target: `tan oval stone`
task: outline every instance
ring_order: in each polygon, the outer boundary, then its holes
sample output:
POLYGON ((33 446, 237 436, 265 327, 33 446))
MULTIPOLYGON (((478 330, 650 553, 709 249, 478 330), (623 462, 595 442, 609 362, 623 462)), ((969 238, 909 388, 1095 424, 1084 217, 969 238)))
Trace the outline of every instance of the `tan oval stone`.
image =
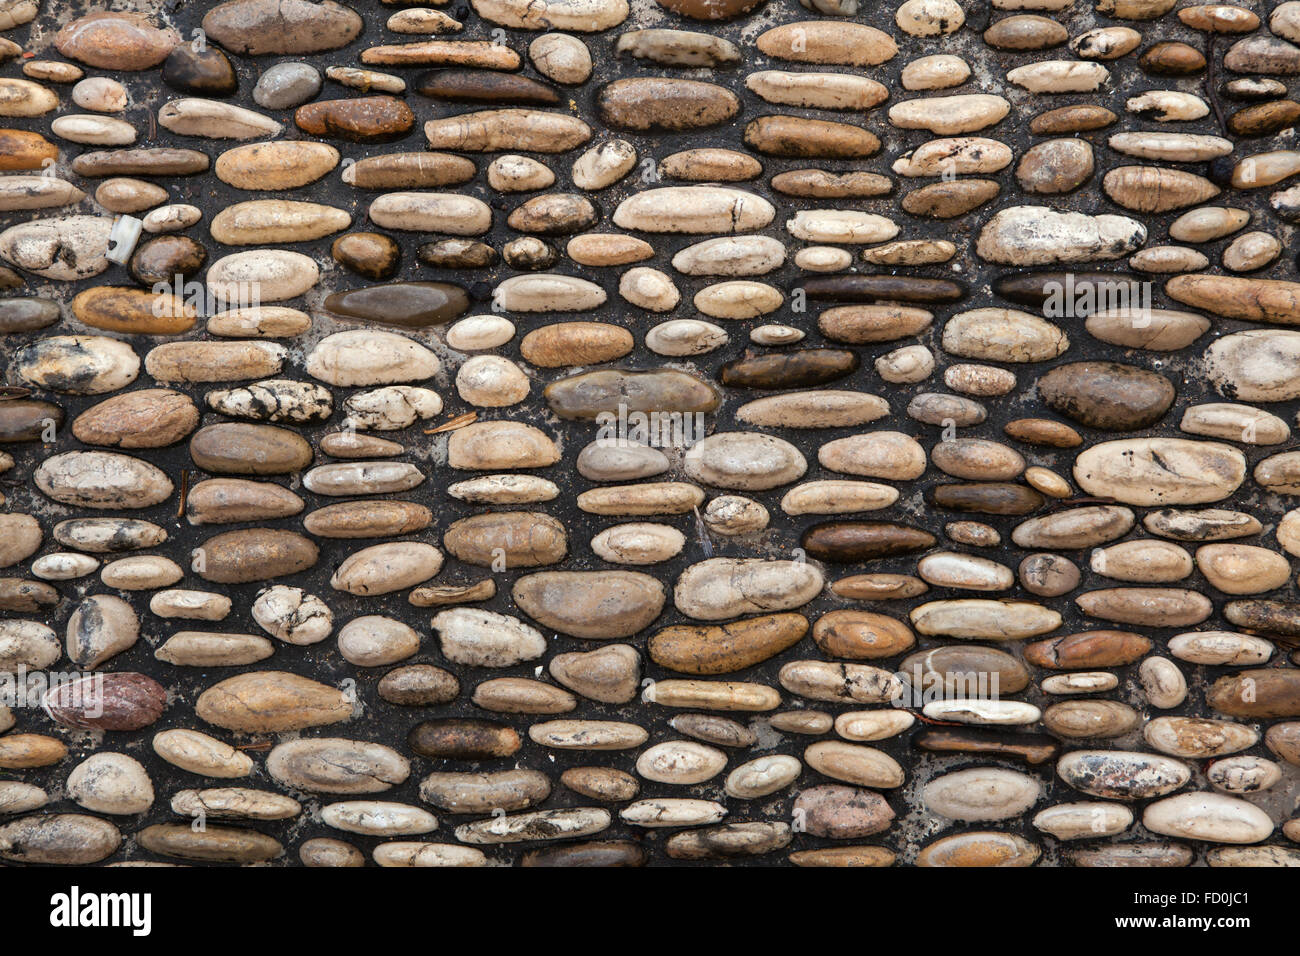
POLYGON ((1225 594, 1258 594, 1285 586, 1291 575, 1290 563, 1282 556, 1265 548, 1240 544, 1215 543, 1202 546, 1196 553, 1196 565, 1212 586, 1225 594))
POLYGON ((283 732, 334 723, 351 718, 353 704, 342 691, 291 673, 276 671, 253 671, 220 682, 205 690, 196 701, 195 712, 202 720, 224 729, 252 733, 283 732))
POLYGON ((280 191, 298 188, 319 180, 338 165, 340 155, 337 149, 327 144, 307 141, 277 141, 240 146, 226 151, 218 156, 214 165, 214 171, 219 179, 238 189, 266 191, 280 191))
POLYGON ((1089 494, 1111 498, 1123 503, 1147 506, 1209 503, 1227 498, 1245 479, 1245 458, 1238 450, 1222 444, 1171 438, 1134 438, 1100 443, 1087 449, 1076 458, 1073 474, 1080 487, 1089 494))

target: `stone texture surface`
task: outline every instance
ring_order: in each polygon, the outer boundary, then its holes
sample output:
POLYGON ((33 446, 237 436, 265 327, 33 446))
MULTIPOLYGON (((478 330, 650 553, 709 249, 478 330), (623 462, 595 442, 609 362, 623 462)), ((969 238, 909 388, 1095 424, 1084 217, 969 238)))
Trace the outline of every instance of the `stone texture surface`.
POLYGON ((0 63, 0 238, 0 486, 9 540, 0 585, 0 666, 64 670, 83 659, 97 594, 131 605, 143 636, 107 659, 111 708, 99 716, 60 696, 48 708, 0 708, 0 780, 80 799, 41 807, 30 791, 0 790, 0 855, 6 862, 365 863, 1036 864, 1287 859, 1300 778, 1298 461, 1288 456, 1300 385, 1300 284, 1291 252, 1300 154, 1292 149, 1300 15, 1287 3, 1263 26, 1253 13, 1152 2, 957 4, 752 3, 480 0, 452 11, 464 28, 413 36, 395 4, 246 0, 194 7, 145 1, 108 18, 46 8, 4 34, 35 59, 73 58, 91 81, 116 76, 125 94, 73 90, 22 57, 0 63), (128 266, 105 257, 109 220, 91 200, 107 176, 128 178, 151 243, 128 266), (222 210, 271 197, 333 208, 339 229, 231 233, 222 210), (1133 822, 1075 846, 1046 810, 1133 797, 1133 822), (1270 786, 1221 797, 1204 753, 1276 762, 1270 786), (158 556, 176 562, 181 581, 123 592, 103 565, 158 556), (183 666, 157 647, 176 637, 205 663, 271 637, 271 657, 251 665, 183 666), (125 753, 144 770, 92 794, 87 758, 125 753), (998 767, 1037 799, 995 801, 966 770, 998 767), (607 182, 573 165, 614 138, 628 172, 607 182), (673 548, 610 547, 609 528, 657 524, 673 548), (884 704, 903 678, 938 681, 949 699, 884 704), (1195 562, 1132 561, 1136 542, 1155 540, 1195 555, 1195 562), (270 585, 301 589, 283 621, 255 613, 270 585), (596 454, 640 428, 654 429, 655 453, 596 454), (244 813, 198 832, 186 817, 199 801, 244 813), (270 144, 241 145, 251 119, 236 106, 284 127, 270 144), (438 641, 456 609, 505 615, 438 641), (365 826, 355 805, 320 815, 328 794, 370 794, 365 826), (1278 242, 1278 258, 1227 251, 1246 235, 1278 242), (186 131, 158 124, 159 111, 186 95, 186 131), (331 587, 335 570, 361 561, 366 586, 331 587), (306 415, 285 380, 329 393, 306 415), (180 271, 184 308, 149 291, 180 271), (419 283, 438 299, 413 301, 378 283, 419 283), (433 834, 401 832, 427 808, 441 817, 433 834), (193 303, 205 280, 235 301, 193 303), (1261 858, 1213 849, 1250 837, 1261 858), (187 46, 200 25, 224 54, 187 46), (59 184, 30 183, 52 158, 59 184), (968 833, 934 806, 988 828, 968 833))

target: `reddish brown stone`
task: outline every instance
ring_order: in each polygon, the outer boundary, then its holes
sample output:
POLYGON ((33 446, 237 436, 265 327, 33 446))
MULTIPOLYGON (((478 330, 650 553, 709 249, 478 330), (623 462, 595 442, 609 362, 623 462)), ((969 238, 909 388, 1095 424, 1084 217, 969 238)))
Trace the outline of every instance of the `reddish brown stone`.
POLYGON ((1058 669, 1098 669, 1122 666, 1136 662, 1151 650, 1152 646, 1150 639, 1134 633, 1110 630, 1095 630, 1034 642, 1024 647, 1024 658, 1034 666, 1058 669))
POLYGON ((155 722, 166 708, 167 692, 161 685, 146 675, 132 672, 109 672, 89 675, 51 687, 42 699, 42 705, 51 718, 62 725, 78 729, 121 731, 139 730, 155 722))
POLYGON ((198 427, 199 413, 191 398, 183 394, 169 389, 156 388, 138 390, 113 396, 89 408, 73 421, 72 430, 75 437, 86 444, 125 448, 161 448, 179 441, 198 427))
POLYGON ((55 46, 62 55, 101 69, 119 71, 142 71, 158 66, 182 39, 174 29, 158 27, 151 19, 140 13, 97 11, 68 22, 55 37, 55 46))
POLYGON ((387 142, 401 138, 413 129, 415 122, 414 113, 404 101, 384 94, 350 99, 320 101, 306 104, 298 108, 294 116, 295 123, 302 131, 311 135, 331 137, 352 142, 375 143, 387 142))

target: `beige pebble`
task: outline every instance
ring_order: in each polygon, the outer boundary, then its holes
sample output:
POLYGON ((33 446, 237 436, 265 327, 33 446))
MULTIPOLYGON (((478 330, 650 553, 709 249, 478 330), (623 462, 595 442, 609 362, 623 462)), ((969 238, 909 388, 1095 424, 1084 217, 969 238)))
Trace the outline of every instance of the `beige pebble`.
POLYGON ((731 233, 752 231, 766 226, 775 216, 775 209, 767 200, 752 193, 731 187, 713 186, 687 186, 683 187, 662 187, 643 190, 622 201, 613 212, 613 223, 621 228, 637 231, 673 233, 731 233))
POLYGON ((538 72, 558 83, 574 85, 586 82, 592 71, 592 61, 590 51, 580 38, 561 33, 545 33, 533 40, 528 47, 529 58, 538 72))
POLYGON ((1138 31, 1128 27, 1113 26, 1095 28, 1082 33, 1070 40, 1069 46, 1081 59, 1109 61, 1121 58, 1136 49, 1142 41, 1142 36, 1138 31))
POLYGON ((1169 90, 1151 90, 1128 99, 1125 104, 1126 110, 1131 113, 1160 122, 1180 122, 1201 119, 1209 114, 1209 106, 1199 97, 1192 94, 1169 90))
POLYGON ((340 655, 351 664, 362 667, 388 666, 418 653, 420 643, 419 635, 409 626, 394 619, 377 615, 370 615, 352 619, 339 630, 337 638, 340 655))
POLYGON ((930 37, 954 33, 961 29, 965 21, 965 15, 960 5, 954 0, 906 0, 896 9, 895 22, 901 30, 910 35, 920 37, 930 37))
POLYGON ((207 777, 222 778, 235 778, 251 775, 254 765, 252 759, 245 753, 234 748, 228 744, 201 732, 189 729, 171 729, 156 734, 152 740, 152 748, 162 759, 184 770, 207 777))
POLYGON ((466 317, 459 320, 449 327, 446 334, 447 345, 460 351, 488 351, 499 347, 510 341, 515 335, 515 326, 510 320, 502 316, 488 315, 466 317))
POLYGON ((747 319, 754 318, 776 311, 784 303, 784 295, 775 287, 764 283, 748 280, 734 280, 708 285, 694 295, 693 304, 698 311, 712 318, 735 319, 747 319))
POLYGON ((504 357, 492 355, 473 356, 461 366, 456 375, 456 386, 459 396, 468 404, 479 407, 502 407, 517 404, 526 398, 530 389, 529 380, 522 370, 512 361, 504 357))
POLYGON ((810 767, 828 777, 858 786, 887 789, 901 786, 905 778, 904 769, 891 757, 878 749, 837 741, 820 741, 809 746, 804 752, 804 759, 810 767))
POLYGON ((612 140, 586 151, 575 161, 571 171, 571 177, 574 185, 583 190, 596 191, 607 188, 628 174, 637 163, 636 147, 624 140, 612 140))
POLYGON ((1160 752, 1183 758, 1200 759, 1234 753, 1252 747, 1259 739, 1259 733, 1246 725, 1222 720, 1194 717, 1165 716, 1152 719, 1143 727, 1143 737, 1149 745, 1160 752))
POLYGON ((672 526, 650 523, 629 523, 613 526, 602 531, 593 538, 591 544, 592 550, 603 559, 612 563, 631 565, 648 565, 670 559, 680 552, 685 545, 685 536, 672 526))
POLYGON ((137 133, 134 127, 126 121, 110 117, 90 114, 68 114, 57 118, 51 123, 50 128, 54 135, 72 142, 81 144, 107 146, 124 146, 136 142, 137 133))
POLYGON ((1270 233, 1255 231, 1237 236, 1223 252, 1223 266, 1233 272, 1249 272, 1261 269, 1273 262, 1282 253, 1282 246, 1279 240, 1270 233))
POLYGON ((646 749, 637 759, 636 765, 637 773, 646 779, 661 783, 685 785, 702 783, 717 775, 725 767, 727 756, 716 748, 690 741, 670 741, 656 744, 646 749))
POLYGON ((1130 265, 1137 271, 1164 274, 1169 273, 1196 272, 1208 266, 1209 259, 1199 250, 1183 247, 1166 245, 1148 247, 1137 252, 1129 260, 1130 265))
POLYGON ((1046 60, 1010 69, 1006 75, 1007 80, 1034 93, 1078 93, 1095 91, 1109 80, 1109 70, 1098 62, 1058 60, 1046 60))
POLYGON ((273 655, 274 647, 270 641, 258 635, 184 631, 174 634, 155 651, 155 658, 177 666, 208 667, 243 666, 263 660, 273 655))
POLYGON ((281 123, 255 111, 219 101, 191 97, 172 100, 160 108, 157 115, 158 124, 178 135, 222 139, 271 138, 279 134, 283 127, 281 123))
POLYGON ((508 312, 574 312, 595 309, 606 301, 606 293, 601 287, 590 281, 573 276, 544 274, 514 276, 499 283, 493 291, 492 298, 495 307, 508 312))
POLYGON ((821 465, 829 470, 852 475, 890 480, 909 480, 919 477, 926 468, 926 454, 921 445, 909 436, 898 432, 881 431, 867 433, 831 441, 821 446, 818 452, 818 459, 821 465))
POLYGON ((1265 663, 1273 654, 1275 648, 1269 641, 1255 636, 1222 631, 1200 631, 1180 634, 1170 639, 1168 645, 1170 654, 1179 660, 1209 666, 1241 666, 1265 663))
POLYGON ((1116 835, 1128 829, 1134 819, 1133 811, 1125 805, 1101 802, 1057 804, 1036 814, 1032 821, 1033 827, 1060 840, 1093 839, 1116 835))
POLYGON ((1240 229, 1250 221, 1250 214, 1245 210, 1221 207, 1201 207, 1180 215, 1169 228, 1170 237, 1180 242, 1206 242, 1221 238, 1240 229))
POLYGON ((787 492, 781 502, 781 509, 790 515, 809 514, 845 514, 876 510, 889 507, 898 499, 899 491, 891 486, 877 483, 836 479, 805 482, 787 492))
POLYGON ((798 210, 792 219, 787 221, 786 228, 795 238, 808 242, 821 243, 872 243, 885 241, 894 238, 899 232, 898 224, 886 217, 872 213, 840 209, 798 210))
POLYGON ((1219 794, 1200 792, 1190 792, 1165 798, 1148 805, 1144 811, 1142 821, 1144 826, 1152 832, 1173 837, 1222 843, 1256 843, 1272 834, 1274 823, 1264 811, 1246 801, 1219 794))
POLYGON ((889 108, 888 115, 890 123, 902 129, 925 129, 935 134, 948 136, 974 132, 995 125, 1007 116, 1011 106, 1003 97, 992 94, 963 94, 943 97, 933 97, 903 101, 889 108))
POLYGON ((833 722, 836 733, 848 740, 862 742, 886 739, 898 735, 911 727, 915 722, 915 718, 909 711, 898 709, 882 709, 876 710, 849 711, 839 714, 833 722))
POLYGON ((126 109, 129 101, 127 91, 118 81, 108 77, 90 77, 77 82, 70 93, 74 104, 82 108, 96 112, 120 112, 126 109))
POLYGON ((169 204, 150 210, 142 219, 144 231, 151 233, 165 233, 181 231, 199 222, 202 218, 201 210, 189 204, 169 204))
POLYGON ((672 264, 676 271, 690 275, 758 276, 778 269, 785 259, 786 250, 783 244, 773 238, 764 236, 728 236, 703 241, 684 248, 673 257, 672 264))
POLYGON ((875 370, 884 381, 895 384, 914 384, 925 380, 933 374, 935 367, 934 354, 925 345, 913 345, 897 349, 875 359, 875 370))
POLYGON ((867 110, 887 99, 888 91, 882 84, 870 78, 838 73, 799 73, 769 70, 750 73, 746 78, 746 86, 764 100, 770 103, 807 108, 867 110))
POLYGON ((1168 583, 1184 579, 1193 572, 1192 557, 1184 548, 1170 542, 1149 539, 1129 541, 1093 550, 1090 559, 1090 567, 1096 573, 1116 580, 1145 583, 1168 583))
POLYGON ((654 312, 667 312, 675 308, 680 301, 680 293, 671 277, 656 269, 645 267, 635 267, 622 274, 619 279, 619 293, 622 298, 634 306, 654 312))
POLYGON ((101 579, 106 586, 122 590, 151 590, 175 584, 183 578, 185 572, 171 559, 157 555, 143 555, 122 558, 105 565, 101 572, 101 579))
POLYGON ((902 70, 901 79, 904 90, 917 91, 944 89, 960 85, 970 77, 971 69, 964 59, 959 56, 951 54, 935 54, 918 58, 907 63, 902 70))
POLYGON ((1080 672, 1051 676, 1044 679, 1040 685, 1043 692, 1049 694, 1060 695, 1090 694, 1111 690, 1118 686, 1118 676, 1112 673, 1104 672, 1080 672))
POLYGON ((960 821, 986 821, 1007 819, 1022 814, 1042 797, 1042 785, 1034 778, 1021 772, 995 767, 978 767, 945 774, 932 779, 921 789, 921 799, 928 810, 941 816, 960 821))
POLYGON ((1139 676, 1142 688, 1148 702, 1151 706, 1165 710, 1179 706, 1186 698, 1188 689, 1185 677, 1175 663, 1166 658, 1157 656, 1149 656, 1143 660, 1139 668, 1139 676))
POLYGON ((927 583, 937 587, 993 592, 1009 590, 1015 584, 1015 576, 1011 569, 989 559, 949 552, 933 552, 922 557, 917 565, 917 574, 927 583))
POLYGON ((827 246, 812 246, 800 249, 794 256, 794 262, 797 267, 809 272, 822 273, 839 272, 847 270, 852 264, 853 258, 851 253, 845 250, 827 246))
POLYGON ((1196 553, 1196 564, 1212 586, 1226 594, 1259 594, 1284 586, 1291 576, 1290 565, 1284 557, 1268 549, 1249 545, 1225 543, 1203 545, 1196 553))
POLYGON ((521 192, 545 189, 554 184, 555 176, 552 170, 540 161, 520 155, 506 154, 493 159, 487 169, 488 184, 494 189, 501 192, 521 192))

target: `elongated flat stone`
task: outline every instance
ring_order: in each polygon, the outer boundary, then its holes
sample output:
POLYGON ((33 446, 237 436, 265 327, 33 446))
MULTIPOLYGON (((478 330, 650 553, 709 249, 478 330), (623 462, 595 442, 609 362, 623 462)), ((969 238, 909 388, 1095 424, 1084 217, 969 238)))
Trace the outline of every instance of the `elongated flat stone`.
POLYGON ((622 571, 587 572, 565 571, 536 573, 519 578, 512 589, 513 600, 520 609, 543 625, 576 637, 595 639, 629 637, 650 624, 659 614, 666 599, 664 586, 653 577, 638 572, 622 571))
POLYGON ((866 67, 874 66, 892 59, 897 54, 897 45, 889 35, 873 27, 855 23, 820 21, 803 21, 771 28, 757 38, 758 49, 768 56, 796 62, 866 67))
POLYGON ((1084 491, 1124 503, 1148 506, 1209 503, 1227 498, 1245 480, 1245 458, 1237 450, 1222 444, 1170 438, 1137 438, 1100 443, 1084 451, 1075 459, 1074 476, 1084 491))
POLYGON ((752 231, 768 225, 775 216, 775 209, 769 201, 751 192, 730 187, 712 186, 671 186, 643 190, 619 203, 613 214, 613 223, 621 228, 637 231, 675 233, 735 233, 752 231))
POLYGON ((725 385, 742 388, 777 389, 804 388, 825 384, 851 374, 858 368, 858 356, 852 352, 828 349, 806 349, 789 351, 746 359, 738 359, 724 365, 719 372, 719 379, 725 385))
POLYGON ((661 666, 677 672, 698 675, 715 675, 735 672, 766 660, 798 642, 808 631, 808 621, 802 615, 785 613, 752 618, 723 625, 678 625, 658 632, 650 638, 648 649, 651 659, 661 666))
POLYGON ((425 122, 424 131, 430 148, 477 152, 520 151, 546 153, 561 153, 585 143, 592 135, 590 127, 580 119, 563 114, 515 108, 466 113, 456 117, 425 122))
POLYGON ((601 117, 609 127, 620 130, 674 132, 711 127, 731 119, 739 112, 740 104, 735 94, 720 86, 695 80, 648 77, 620 79, 603 87, 597 97, 596 105, 601 117))
POLYGON ((432 282, 405 282, 369 286, 346 292, 335 293, 326 298, 324 305, 327 310, 342 318, 416 329, 447 323, 464 314, 469 308, 469 301, 463 289, 450 283, 432 282))
POLYGON ((983 226, 977 242, 977 253, 987 261, 1013 265, 1042 265, 1116 259, 1135 251, 1146 240, 1146 227, 1131 218, 1106 214, 1094 216, 1077 213, 1061 213, 1039 206, 1016 206, 1002 209, 983 226))
POLYGON ((682 414, 708 413, 717 408, 721 398, 715 387, 687 373, 666 369, 658 371, 640 371, 606 370, 589 372, 555 382, 545 388, 544 395, 553 412, 562 418, 580 420, 601 420, 601 416, 616 416, 621 407, 627 412, 682 414))
POLYGON ((816 525, 806 531, 802 538, 802 545, 812 557, 837 563, 856 563, 866 560, 916 552, 932 546, 936 540, 932 534, 920 529, 890 523, 837 521, 816 525))

